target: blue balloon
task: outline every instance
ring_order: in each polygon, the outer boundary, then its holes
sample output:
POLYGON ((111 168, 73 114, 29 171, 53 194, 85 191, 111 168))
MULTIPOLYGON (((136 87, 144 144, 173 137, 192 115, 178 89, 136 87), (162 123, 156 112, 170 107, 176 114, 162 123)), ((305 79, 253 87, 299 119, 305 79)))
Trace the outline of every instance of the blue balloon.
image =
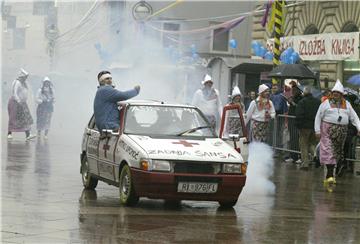
POLYGON ((291 54, 291 57, 293 57, 294 63, 295 63, 300 60, 300 55, 296 52, 295 52, 291 54))
POLYGON ((254 49, 258 46, 260 46, 260 43, 257 41, 252 41, 251 45, 252 49, 254 49))
POLYGON ((190 46, 192 54, 196 53, 196 46, 197 45, 193 44, 190 46))
POLYGON ((280 61, 283 63, 288 64, 290 63, 290 59, 289 59, 291 55, 291 50, 287 49, 283 51, 280 56, 280 61))
POLYGON ((293 47, 289 47, 285 50, 287 50, 289 54, 295 53, 294 52, 294 51, 293 47))
POLYGON ((261 46, 260 48, 259 55, 257 56, 264 57, 267 51, 267 49, 265 47, 261 46))
POLYGON ((235 39, 231 39, 229 42, 231 48, 236 49, 237 47, 237 40, 235 39))
POLYGON ((255 56, 259 56, 259 53, 261 44, 257 41, 252 41, 252 44, 251 44, 253 52, 255 56))
POLYGON ((255 46, 253 49, 253 51, 255 55, 255 56, 259 56, 260 54, 260 46, 255 46))
POLYGON ((265 53, 267 54, 263 55, 265 56, 263 57, 267 60, 273 60, 273 53, 269 51, 265 53))
POLYGON ((290 64, 295 64, 296 63, 295 60, 294 56, 290 56, 288 62, 290 64))
POLYGON ((99 43, 95 43, 94 45, 95 49, 100 50, 101 48, 101 44, 99 43))
POLYGON ((255 56, 261 56, 261 46, 257 46, 254 48, 254 52, 255 56))

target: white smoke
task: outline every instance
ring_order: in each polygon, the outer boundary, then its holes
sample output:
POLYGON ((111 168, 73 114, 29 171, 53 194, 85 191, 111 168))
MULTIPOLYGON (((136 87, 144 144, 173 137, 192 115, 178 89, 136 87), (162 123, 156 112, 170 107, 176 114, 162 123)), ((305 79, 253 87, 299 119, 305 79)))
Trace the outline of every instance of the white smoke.
POLYGON ((269 195, 273 195, 275 192, 275 184, 269 179, 272 177, 273 173, 274 162, 273 157, 273 151, 271 147, 263 143, 256 142, 252 142, 249 147, 249 158, 248 160, 249 164, 247 170, 247 179, 246 184, 244 188, 244 194, 255 195, 262 195, 264 196, 269 195))

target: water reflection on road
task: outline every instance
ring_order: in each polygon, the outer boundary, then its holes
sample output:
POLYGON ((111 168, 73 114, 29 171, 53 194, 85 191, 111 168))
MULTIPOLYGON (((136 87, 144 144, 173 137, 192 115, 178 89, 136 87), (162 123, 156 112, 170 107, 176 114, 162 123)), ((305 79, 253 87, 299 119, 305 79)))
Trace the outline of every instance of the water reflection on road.
MULTIPOLYGON (((66 142, 50 138, 47 142, 42 139, 29 142, 15 140, 2 143, 2 241, 12 243, 71 243, 124 243, 128 242, 143 243, 172 243, 176 242, 193 243, 206 243, 213 242, 236 243, 328 243, 360 242, 359 212, 360 207, 359 188, 360 179, 348 174, 340 180, 333 193, 326 192, 321 184, 322 170, 316 169, 306 172, 298 170, 295 165, 289 165, 282 162, 277 162, 272 180, 276 186, 276 191, 274 196, 253 195, 250 190, 241 195, 237 204, 233 209, 221 210, 216 202, 203 202, 183 201, 180 206, 168 206, 161 200, 141 199, 136 207, 123 207, 119 205, 117 188, 100 182, 95 191, 84 190, 81 184, 81 177, 79 171, 79 146, 74 142, 66 142)), ((245 186, 251 188, 250 184, 245 186)))

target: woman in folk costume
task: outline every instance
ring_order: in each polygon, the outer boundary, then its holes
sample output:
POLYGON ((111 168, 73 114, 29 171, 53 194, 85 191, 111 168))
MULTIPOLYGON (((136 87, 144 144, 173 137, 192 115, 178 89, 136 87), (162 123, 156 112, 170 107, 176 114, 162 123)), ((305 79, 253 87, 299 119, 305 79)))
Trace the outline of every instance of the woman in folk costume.
POLYGON ((53 85, 48 77, 45 77, 40 88, 37 93, 36 99, 37 105, 38 103, 36 114, 37 112, 37 126, 38 136, 42 135, 41 134, 41 131, 44 131, 44 138, 47 139, 48 131, 49 131, 52 114, 53 110, 54 98, 54 92, 53 85))
POLYGON ((241 110, 244 111, 245 107, 242 101, 242 94, 238 86, 235 86, 232 91, 231 97, 230 95, 231 100, 230 104, 236 104, 240 105, 241 110))
POLYGON ((260 85, 258 90, 259 96, 254 100, 250 104, 248 109, 246 113, 246 124, 251 120, 251 137, 253 141, 265 142, 268 130, 270 120, 275 118, 275 111, 274 106, 269 98, 270 94, 270 88, 264 84, 260 85))
MULTIPOLYGON (((241 135, 242 133, 242 127, 238 110, 236 110, 232 109, 226 113, 225 128, 225 136, 227 136, 230 134, 237 134, 241 135)), ((238 86, 234 86, 231 96, 229 96, 231 99, 230 103, 228 103, 225 107, 227 106, 236 104, 240 106, 241 112, 243 112, 245 108, 245 107, 241 100, 241 92, 238 86)))
POLYGON ((8 112, 9 116, 8 131, 8 139, 13 139, 12 132, 25 132, 26 136, 26 141, 35 138, 36 136, 30 134, 31 125, 33 124, 33 119, 30 112, 27 102, 28 94, 28 87, 26 81, 28 74, 24 69, 21 69, 20 73, 18 77, 12 84, 12 93, 8 103, 8 112))
POLYGON ((211 125, 214 129, 217 129, 217 122, 219 121, 221 113, 222 107, 220 99, 218 90, 217 90, 213 87, 213 83, 212 79, 210 75, 206 75, 203 80, 202 83, 202 88, 197 90, 194 95, 192 102, 192 105, 196 106, 202 111, 209 121, 211 125))
POLYGON ((337 80, 335 85, 332 90, 332 94, 329 98, 322 102, 317 112, 315 120, 315 132, 317 137, 320 137, 320 163, 326 166, 324 172, 324 185, 330 185, 336 183, 335 178, 335 170, 337 163, 343 160, 343 148, 347 134, 348 124, 350 121, 357 129, 359 133, 360 129, 360 121, 356 113, 349 102, 344 99, 344 90, 343 86, 339 80, 337 80))

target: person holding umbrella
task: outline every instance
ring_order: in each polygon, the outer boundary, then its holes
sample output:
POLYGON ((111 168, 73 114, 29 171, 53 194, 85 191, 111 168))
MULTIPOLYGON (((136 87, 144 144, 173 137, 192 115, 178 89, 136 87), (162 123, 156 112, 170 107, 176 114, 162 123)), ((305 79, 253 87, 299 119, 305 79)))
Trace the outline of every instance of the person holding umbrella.
POLYGON ((338 163, 343 160, 343 149, 347 133, 349 121, 356 127, 359 136, 360 134, 360 122, 359 118, 349 102, 344 99, 344 87, 338 79, 332 90, 332 94, 330 98, 321 103, 315 118, 315 133, 318 138, 320 138, 320 164, 325 165, 324 170, 324 186, 330 186, 336 183, 335 174, 335 170, 338 163))

